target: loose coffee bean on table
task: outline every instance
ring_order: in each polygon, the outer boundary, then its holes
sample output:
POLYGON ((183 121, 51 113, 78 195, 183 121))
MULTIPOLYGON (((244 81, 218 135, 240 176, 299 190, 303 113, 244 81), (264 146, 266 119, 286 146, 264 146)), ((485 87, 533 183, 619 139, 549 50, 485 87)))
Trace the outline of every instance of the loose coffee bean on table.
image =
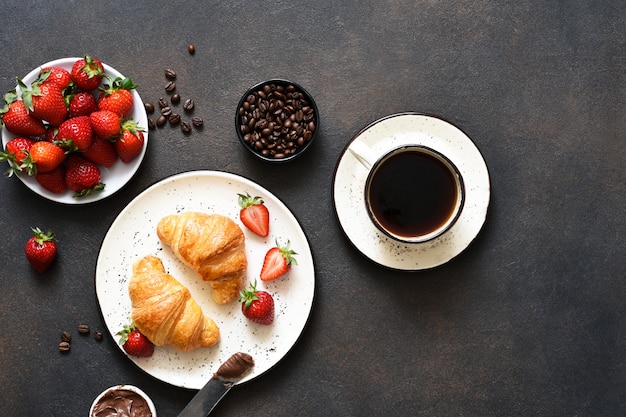
POLYGON ((193 44, 189 44, 187 49, 188 49, 189 54, 193 55, 194 53, 195 55, 195 46, 193 44))
POLYGON ((164 87, 167 92, 172 92, 176 89, 176 85, 175 82, 171 81, 170 81, 166 83, 165 87, 164 87))
POLYGON ((103 336, 101 332, 97 331, 95 331, 94 334, 94 339, 99 342, 103 340, 103 336))
POLYGON ((172 114, 172 110, 171 107, 167 106, 161 109, 161 113, 162 115, 167 117, 171 115, 172 114))
POLYGON ((68 342, 68 344, 71 340, 71 334, 69 332, 65 331, 61 333, 61 340, 64 342, 68 342))
POLYGON ((58 348, 60 352, 65 353, 65 352, 69 352, 70 348, 70 343, 65 341, 60 343, 59 344, 58 348))
POLYGON ((90 332, 90 329, 88 325, 84 324, 80 324, 77 329, 80 334, 86 334, 90 332))
POLYGON ((168 106, 168 100, 165 98, 164 97, 160 97, 158 100, 158 104, 160 108, 164 108, 164 107, 168 106))
POLYGON ((177 93, 175 93, 171 96, 171 100, 172 104, 176 105, 180 102, 181 98, 179 94, 177 93))
POLYGON ((274 159, 282 159, 294 154, 310 141, 316 128, 316 115, 312 105, 298 88, 292 84, 285 85, 275 83, 266 84, 250 94, 243 102, 238 110, 239 118, 239 127, 245 143, 253 149, 264 156, 274 159))
POLYGON ((176 72, 172 69, 168 69, 165 69, 164 73, 166 78, 169 80, 175 80, 176 78, 176 72))
POLYGON ((162 128, 167 122, 167 118, 163 115, 162 115, 157 118, 156 123, 157 127, 162 128))
POLYGON ((176 125, 180 123, 181 119, 180 115, 175 113, 172 113, 169 117, 168 119, 171 125, 176 125))
POLYGON ((153 104, 148 102, 147 102, 143 104, 146 111, 148 114, 152 114, 153 113, 155 109, 153 104))
POLYGON ((187 121, 181 123, 181 129, 184 134, 189 134, 191 131, 191 127, 187 121))
POLYGON ((193 99, 186 99, 183 104, 183 109, 188 112, 194 109, 195 103, 193 99))
POLYGON ((149 129, 154 129, 156 126, 155 122, 152 118, 148 118, 148 125, 149 129))
POLYGON ((198 128, 203 126, 203 119, 199 117, 192 117, 192 122, 193 126, 197 127, 198 128))

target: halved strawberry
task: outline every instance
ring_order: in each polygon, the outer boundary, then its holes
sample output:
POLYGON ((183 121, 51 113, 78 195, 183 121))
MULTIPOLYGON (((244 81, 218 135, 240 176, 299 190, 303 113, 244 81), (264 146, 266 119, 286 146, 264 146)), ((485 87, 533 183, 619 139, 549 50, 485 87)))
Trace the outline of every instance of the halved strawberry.
POLYGON ((96 136, 107 139, 115 138, 120 135, 121 123, 119 116, 112 111, 105 110, 93 112, 89 116, 92 128, 96 136))
POLYGON ((105 184, 101 182, 101 173, 99 168, 93 163, 77 154, 71 154, 67 156, 66 173, 66 184, 69 189, 74 192, 74 197, 82 197, 104 189, 105 184))
POLYGON ((143 148, 144 142, 143 129, 136 124, 133 120, 130 119, 123 122, 121 128, 121 135, 114 143, 116 151, 122 162, 127 163, 131 161, 140 154, 143 148))
POLYGON ((104 68, 100 60, 85 54, 83 58, 79 59, 74 63, 70 72, 72 80, 77 87, 84 91, 96 90, 99 86, 105 74, 104 68))
POLYGON ((134 324, 124 326, 123 330, 116 334, 120 336, 119 343, 127 354, 130 355, 140 357, 149 357, 153 355, 155 347, 153 343, 142 333, 136 328, 134 324))
POLYGON ((34 178, 42 187, 51 192, 59 194, 63 193, 67 190, 65 170, 65 166, 63 164, 50 171, 42 173, 35 174, 34 178))
POLYGON ((276 241, 276 246, 272 248, 266 253, 260 275, 260 279, 263 281, 267 281, 275 279, 283 275, 290 270, 292 265, 297 265, 297 262, 293 255, 297 255, 297 253, 290 249, 290 244, 289 240, 285 246, 280 246, 276 241))
POLYGON ((0 112, 1 121, 9 132, 15 135, 22 136, 39 136, 45 134, 46 128, 41 120, 35 118, 29 113, 23 101, 18 99, 15 89, 4 94, 5 105, 0 112))
POLYGON ((263 200, 260 196, 251 197, 248 192, 245 194, 238 194, 238 201, 240 208, 240 219, 245 226, 254 233, 262 237, 268 236, 269 232, 269 211, 265 205, 263 200))
POLYGON ((97 105, 99 110, 110 110, 117 114, 122 118, 126 118, 130 116, 133 110, 134 102, 133 96, 131 90, 136 88, 138 86, 129 78, 123 78, 118 77, 112 80, 109 78, 108 84, 100 88, 101 92, 99 96, 97 105))
POLYGON ((256 289, 256 282, 255 282, 241 292, 240 302, 242 303, 242 312, 245 317, 256 323, 266 325, 273 323, 275 316, 275 305, 273 297, 266 291, 260 291, 256 289))
POLYGON ((92 142, 91 146, 82 153, 84 157, 97 165, 109 168, 114 165, 118 158, 113 142, 107 139, 100 138, 96 137, 92 142))

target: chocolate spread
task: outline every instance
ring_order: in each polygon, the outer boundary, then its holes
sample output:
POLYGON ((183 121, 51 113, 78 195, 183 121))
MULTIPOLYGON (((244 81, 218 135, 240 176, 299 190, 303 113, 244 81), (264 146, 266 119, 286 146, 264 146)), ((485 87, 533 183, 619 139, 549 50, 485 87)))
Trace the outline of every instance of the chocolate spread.
POLYGON ((248 370, 254 366, 254 359, 248 354, 240 352, 234 354, 222 364, 214 375, 212 379, 233 380, 241 378, 248 370))
POLYGON ((145 399, 140 395, 134 391, 122 389, 112 389, 105 393, 95 406, 90 417, 152 417, 152 413, 145 399))

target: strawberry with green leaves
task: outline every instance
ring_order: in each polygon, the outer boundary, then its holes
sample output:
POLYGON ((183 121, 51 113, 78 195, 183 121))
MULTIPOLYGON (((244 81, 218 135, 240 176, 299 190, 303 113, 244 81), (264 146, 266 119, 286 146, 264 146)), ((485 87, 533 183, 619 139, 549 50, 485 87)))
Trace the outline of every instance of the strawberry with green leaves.
POLYGON ((54 126, 59 126, 67 117, 68 113, 65 98, 61 89, 56 85, 52 83, 42 83, 40 79, 34 81, 29 89, 22 81, 18 79, 18 84, 22 92, 22 99, 26 107, 34 118, 45 121, 54 126))
POLYGON ((122 162, 127 163, 131 161, 141 153, 144 143, 143 129, 136 124, 131 118, 123 122, 121 128, 121 136, 114 142, 115 149, 122 162))
POLYGON ((97 104, 99 110, 110 110, 117 114, 122 118, 127 118, 132 114, 134 103, 133 95, 131 90, 135 89, 138 86, 129 78, 122 78, 118 77, 114 79, 109 79, 108 84, 107 84, 100 88, 101 92, 99 96, 97 104))
POLYGON ((90 114, 89 116, 92 128, 95 135, 101 138, 108 139, 116 138, 120 135, 121 125, 120 117, 114 112, 107 110, 97 111, 90 114))
POLYGON ((9 132, 15 135, 22 136, 39 136, 45 134, 46 128, 41 120, 34 117, 30 114, 23 101, 18 99, 16 92, 17 91, 13 90, 8 92, 4 95, 5 105, 0 111, 0 115, 2 123, 9 132))
POLYGON ((260 279, 263 281, 267 281, 275 279, 283 275, 289 271, 293 265, 297 265, 297 261, 293 256, 298 254, 290 248, 290 243, 289 240, 285 246, 280 246, 276 241, 276 246, 272 248, 266 253, 260 274, 260 279))
POLYGON ((104 68, 100 60, 85 54, 83 58, 77 60, 72 67, 70 73, 72 80, 76 87, 84 91, 89 91, 96 90, 99 86, 105 74, 104 68))
POLYGON ((78 116, 65 120, 59 127, 55 139, 63 148, 69 151, 84 151, 91 146, 93 135, 90 119, 88 116, 78 116))
POLYGON ((42 83, 50 83, 56 85, 60 90, 64 90, 70 85, 71 81, 71 77, 70 72, 63 68, 59 67, 47 67, 40 70, 39 78, 42 83))
POLYGON ((273 323, 275 315, 275 305, 273 297, 266 291, 256 289, 256 282, 255 282, 241 292, 240 302, 242 303, 242 312, 245 317, 254 322, 259 324, 266 325, 273 323))
POLYGON ((65 166, 63 164, 50 171, 41 173, 36 173, 34 176, 35 180, 45 189, 53 193, 58 194, 63 193, 67 191, 66 178, 65 172, 66 172, 65 166))
POLYGON ((28 158, 30 149, 35 142, 32 138, 18 137, 10 140, 5 146, 5 150, 0 153, 0 161, 5 161, 9 162, 10 166, 9 170, 7 172, 7 176, 11 176, 16 171, 22 171, 22 166, 25 160, 28 158))
POLYGON ((68 189, 74 192, 73 197, 82 197, 104 189, 105 184, 101 182, 101 173, 99 167, 78 154, 71 154, 67 156, 66 171, 66 184, 68 189))
POLYGON ((57 248, 54 235, 51 231, 43 232, 38 228, 32 228, 33 235, 27 242, 25 246, 25 253, 29 262, 35 271, 41 273, 47 270, 56 257, 57 253, 57 248))
POLYGON ((240 208, 240 219, 245 226, 254 233, 262 237, 268 236, 269 232, 269 211, 265 205, 263 200, 260 196, 251 197, 248 192, 245 194, 238 194, 238 201, 240 208))
POLYGON ((150 357, 154 354, 155 346, 145 335, 138 330, 134 324, 124 326, 123 330, 116 334, 120 336, 119 343, 128 355, 139 357, 150 357))
POLYGON ((60 165, 66 159, 66 154, 63 148, 53 143, 44 140, 35 142, 31 147, 29 151, 29 156, 23 160, 22 167, 27 170, 28 175, 34 175, 38 173, 43 173, 51 171, 60 165))

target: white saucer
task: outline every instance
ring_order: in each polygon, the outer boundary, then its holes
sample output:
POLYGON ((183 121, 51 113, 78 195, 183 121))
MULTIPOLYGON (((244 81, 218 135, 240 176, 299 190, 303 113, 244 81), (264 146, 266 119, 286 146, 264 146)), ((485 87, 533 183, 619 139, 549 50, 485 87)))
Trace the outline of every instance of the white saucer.
POLYGON ((354 136, 344 149, 336 165, 333 181, 333 201, 337 218, 345 234, 361 253, 378 264, 395 270, 415 271, 433 268, 446 263, 466 249, 479 233, 485 221, 490 199, 490 179, 486 164, 479 150, 470 138, 458 128, 438 117, 415 113, 401 113, 388 116, 372 123, 354 136), (357 138, 381 154, 400 145, 411 144, 425 145, 447 156, 458 168, 463 178, 466 192, 466 201, 460 217, 450 230, 437 238, 425 243, 406 244, 391 239, 378 230, 370 221, 364 201, 364 188, 368 170, 346 149, 357 138))

